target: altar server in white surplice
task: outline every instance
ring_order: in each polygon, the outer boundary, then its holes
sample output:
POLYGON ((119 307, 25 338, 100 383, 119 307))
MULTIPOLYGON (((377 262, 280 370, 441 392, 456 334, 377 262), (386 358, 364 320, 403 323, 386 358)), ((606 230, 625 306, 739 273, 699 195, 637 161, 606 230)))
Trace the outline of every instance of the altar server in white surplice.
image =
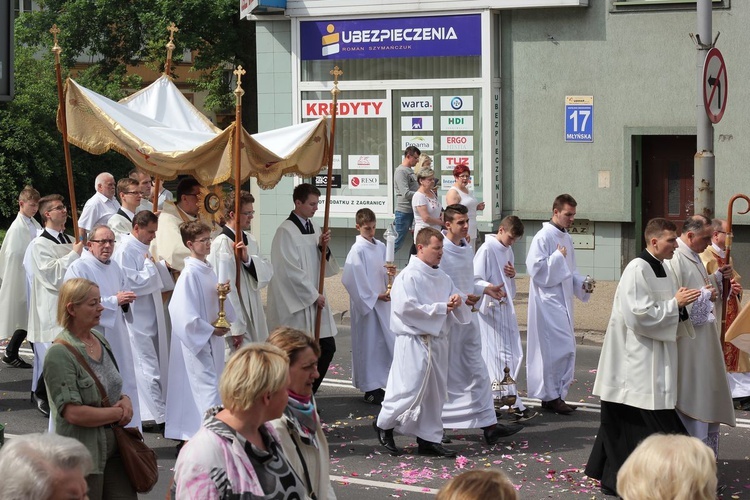
MULTIPOLYGON (((493 396, 496 406, 501 407, 500 399, 504 395, 501 383, 505 376, 504 368, 507 366, 513 379, 517 382, 523 358, 522 345, 514 303, 516 292, 514 251, 511 246, 524 234, 524 225, 517 216, 508 216, 501 221, 497 234, 486 235, 486 240, 477 251, 474 261, 475 277, 489 283, 502 285, 507 296, 499 301, 489 296, 484 296, 478 306, 479 329, 482 341, 482 356, 486 364, 493 389, 493 396)), ((536 411, 525 407, 519 396, 513 406, 512 414, 518 422, 524 422, 539 415, 536 411)))
POLYGON ((101 294, 101 303, 104 308, 101 314, 99 325, 95 327, 109 342, 123 380, 123 392, 130 397, 133 407, 133 418, 127 427, 140 427, 140 412, 135 370, 131 345, 125 319, 125 315, 131 315, 130 305, 137 296, 125 287, 125 277, 118 264, 111 259, 115 243, 114 233, 105 224, 91 228, 87 245, 80 258, 70 265, 65 275, 65 281, 75 278, 85 278, 97 284, 101 294))
POLYGON ((19 348, 27 334, 28 316, 27 278, 23 266, 24 255, 30 243, 42 230, 41 226, 34 218, 38 210, 40 196, 38 191, 31 186, 27 186, 18 194, 19 211, 16 218, 6 232, 0 251, 0 318, 0 339, 11 337, 2 360, 7 365, 19 368, 32 368, 29 364, 19 356, 19 348))
POLYGON ((359 232, 354 244, 348 253, 342 277, 342 283, 349 293, 351 318, 352 364, 352 384, 364 393, 365 402, 376 404, 382 403, 392 360, 395 337, 390 328, 390 297, 387 292, 388 274, 395 273, 395 266, 386 267, 386 247, 382 242, 375 239, 376 217, 373 211, 368 208, 362 208, 356 214, 356 228, 359 232))
POLYGON ((117 244, 121 241, 122 236, 130 233, 133 225, 133 217, 138 210, 141 199, 138 183, 137 181, 128 177, 119 180, 117 184, 117 191, 121 205, 117 212, 109 218, 107 225, 115 234, 117 244))
MULTIPOLYGON (((520 431, 523 427, 517 424, 502 425, 498 423, 494 408, 489 376, 481 355, 482 345, 477 315, 472 313, 470 322, 465 325, 455 324, 449 333, 450 349, 447 384, 447 399, 442 411, 442 421, 445 429, 459 429, 482 428, 487 445, 495 445, 502 438, 520 431)), ((474 275, 473 263, 474 251, 466 240, 470 225, 469 214, 466 206, 459 204, 448 205, 444 212, 444 219, 446 227, 443 251, 440 267, 452 280, 461 293, 467 295, 467 305, 474 306, 484 294, 498 301, 506 296, 502 286, 479 280, 474 275)))
POLYGON ((95 180, 95 194, 86 202, 78 220, 79 231, 81 231, 81 235, 85 236, 94 226, 102 224, 106 225, 110 217, 116 213, 120 207, 120 205, 115 196, 116 190, 116 186, 114 178, 110 173, 104 172, 98 175, 95 180))
MULTIPOLYGON (((213 268, 206 260, 211 248, 210 227, 199 221, 192 221, 183 224, 180 228, 182 240, 191 253, 184 261, 184 268, 176 284, 169 307, 172 326, 166 413, 165 438, 187 441, 199 430, 205 412, 210 408, 221 404, 218 386, 225 362, 225 350, 223 336, 229 333, 229 328, 216 328, 212 324, 218 317, 219 311, 217 287, 218 279, 213 268)), ((231 302, 227 301, 223 304, 230 325, 236 318, 231 302)))
POLYGON ((591 296, 583 291, 583 278, 577 270, 572 240, 567 231, 574 221, 577 203, 571 195, 558 195, 553 204, 553 216, 533 238, 526 260, 527 271, 530 277, 528 306, 527 373, 528 396, 542 399, 542 407, 556 413, 568 415, 576 409, 564 401, 574 377, 576 349, 573 314, 573 298, 577 297, 586 303, 591 296))
POLYGON ((49 415, 45 387, 42 375, 43 362, 47 350, 51 343, 62 330, 61 326, 57 324, 56 315, 59 289, 62 285, 66 271, 73 261, 79 258, 83 247, 83 242, 73 243, 73 237, 64 234, 67 212, 61 195, 53 194, 40 198, 39 203, 39 212, 44 228, 41 234, 30 243, 24 256, 23 266, 27 276, 29 304, 29 314, 27 338, 34 350, 34 359, 31 391, 35 393, 36 403, 42 413, 49 415))
POLYGON ((264 342, 268 336, 268 328, 261 295, 261 289, 267 286, 273 275, 273 268, 270 262, 260 256, 259 247, 254 237, 248 233, 254 214, 253 204, 255 199, 249 192, 241 191, 239 219, 243 241, 237 244, 241 257, 239 280, 241 293, 237 294, 235 239, 234 230, 236 226, 234 192, 229 193, 224 199, 226 223, 221 232, 212 242, 211 251, 207 259, 221 278, 230 282, 230 292, 227 297, 237 315, 226 338, 230 353, 247 344, 254 342, 264 342))
POLYGON ((416 240, 417 255, 412 256, 406 268, 395 278, 392 290, 391 329, 395 334, 394 357, 386 388, 386 394, 375 427, 380 443, 392 454, 400 454, 393 437, 394 429, 404 434, 417 437, 418 453, 425 455, 456 457, 456 452, 442 446, 443 424, 440 416, 446 398, 449 355, 449 333, 456 324, 468 324, 471 320, 470 308, 463 303, 467 296, 461 294, 448 275, 438 268, 443 252, 443 234, 433 228, 423 228, 418 234, 416 240))
MULTIPOLYGON (((322 241, 330 241, 330 231, 323 233, 312 219, 317 210, 320 190, 310 184, 304 183, 295 187, 293 194, 294 209, 287 219, 281 223, 273 238, 271 256, 274 274, 268 289, 267 312, 269 331, 281 326, 288 326, 314 335, 315 321, 319 305, 321 309, 321 323, 319 344, 321 351, 318 361, 318 370, 319 376, 314 383, 312 390, 316 391, 325 376, 336 349, 335 338, 337 331, 332 314, 324 293, 318 292, 322 241)), ((332 276, 338 273, 339 267, 329 248, 327 246, 325 273, 326 277, 332 276)))
POLYGON ((689 434, 702 440, 718 455, 719 435, 720 424, 735 425, 735 415, 725 370, 723 353, 716 318, 714 314, 713 303, 720 295, 717 288, 717 278, 721 279, 723 269, 731 278, 732 266, 725 266, 709 276, 699 256, 711 242, 712 232, 711 221, 702 215, 694 215, 685 220, 674 257, 665 263, 673 271, 678 287, 702 290, 701 297, 688 306, 689 320, 680 323, 680 328, 687 328, 689 335, 680 335, 677 341, 678 368, 676 409, 689 434))
POLYGON ((167 378, 168 370, 168 339, 164 308, 161 295, 164 288, 163 275, 171 285, 171 280, 164 262, 155 262, 149 251, 149 245, 155 236, 158 226, 158 217, 149 211, 145 210, 134 215, 132 232, 122 236, 121 242, 117 244, 112 259, 122 269, 125 279, 124 287, 136 294, 136 298, 130 305, 131 313, 125 315, 133 355, 140 408, 140 415, 143 422, 165 423, 167 378))

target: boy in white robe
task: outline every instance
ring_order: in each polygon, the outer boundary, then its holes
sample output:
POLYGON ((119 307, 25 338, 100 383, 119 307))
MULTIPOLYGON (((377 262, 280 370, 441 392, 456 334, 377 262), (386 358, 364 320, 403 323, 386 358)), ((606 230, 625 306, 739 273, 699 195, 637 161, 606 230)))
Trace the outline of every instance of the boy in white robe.
MULTIPOLYGON (((324 293, 318 293, 322 243, 330 241, 330 230, 324 234, 312 219, 318 208, 320 190, 310 184, 304 183, 294 187, 293 196, 294 209, 287 219, 281 223, 274 236, 272 243, 271 260, 273 267, 273 278, 268 286, 267 309, 268 328, 271 332, 280 326, 288 326, 314 335, 316 316, 320 311, 321 321, 319 345, 321 350, 318 362, 319 377, 314 382, 313 389, 315 393, 323 380, 336 350, 335 337, 337 330, 331 310, 324 293)), ((340 269, 329 247, 327 247, 325 277, 336 275, 340 269)))
POLYGON ((365 402, 379 404, 383 401, 388 375, 393 357, 393 350, 395 338, 389 327, 390 315, 390 296, 387 292, 388 274, 395 275, 395 266, 386 266, 386 247, 382 242, 375 239, 376 219, 374 212, 368 208, 362 208, 356 214, 356 228, 359 233, 347 257, 341 281, 350 296, 352 356, 352 385, 364 393, 365 402))
POLYGON ((107 225, 115 234, 116 242, 119 243, 123 235, 130 234, 133 224, 133 217, 138 210, 141 199, 138 183, 137 181, 128 177, 119 180, 117 184, 117 191, 121 205, 116 213, 109 218, 107 225))
POLYGON ((394 429, 404 434, 417 436, 418 454, 437 456, 456 457, 456 451, 445 448, 440 442, 443 434, 442 409, 446 398, 449 349, 448 334, 455 323, 468 324, 471 320, 471 310, 463 303, 466 298, 455 286, 450 277, 437 267, 441 259, 443 248, 443 234, 433 228, 422 228, 416 238, 417 255, 412 256, 406 268, 395 278, 391 293, 392 303, 390 328, 396 334, 394 357, 386 387, 386 394, 375 427, 380 443, 394 455, 400 454, 393 437, 394 429))
POLYGON ((572 240, 567 231, 575 220, 577 201, 568 194, 558 195, 553 204, 553 216, 533 238, 526 260, 527 271, 530 277, 528 308, 527 352, 527 383, 529 396, 541 399, 541 407, 559 414, 570 415, 575 409, 564 401, 574 377, 576 349, 573 315, 573 297, 587 303, 591 296, 583 291, 583 278, 577 271, 572 240))
POLYGON ((26 275, 23 268, 23 260, 26 250, 31 242, 42 230, 41 226, 34 218, 38 210, 40 195, 38 191, 31 186, 27 186, 18 194, 19 213, 7 231, 0 250, 0 312, 0 339, 11 337, 2 360, 6 365, 18 368, 32 368, 32 366, 19 356, 19 348, 26 337, 28 324, 28 298, 26 292, 26 275))
POLYGON ((101 303, 104 308, 101 314, 99 325, 94 328, 108 340, 114 356, 123 382, 123 392, 131 398, 133 409, 133 417, 127 427, 140 427, 140 411, 135 369, 131 345, 125 320, 126 314, 131 315, 130 305, 137 296, 125 287, 125 276, 117 263, 111 260, 115 242, 114 233, 105 225, 97 225, 92 228, 88 236, 87 250, 83 251, 81 257, 71 264, 65 274, 64 282, 74 278, 85 278, 97 284, 101 294, 101 303))
POLYGON ((73 237, 64 234, 67 212, 62 195, 53 194, 40 198, 39 203, 39 213, 45 229, 29 245, 24 256, 23 266, 27 276, 27 288, 29 300, 28 341, 32 343, 34 358, 31 390, 38 408, 45 416, 49 416, 49 409, 43 377, 43 363, 46 352, 51 343, 62 330, 61 326, 57 324, 55 312, 57 307, 59 289, 62 285, 65 274, 72 262, 79 258, 83 248, 83 241, 73 244, 73 237))
POLYGON ((206 257, 223 281, 229 280, 230 291, 227 297, 237 315, 236 321, 232 322, 230 334, 225 337, 230 354, 243 346, 255 342, 264 342, 268 336, 268 329, 260 290, 267 286, 273 275, 273 269, 269 261, 260 256, 259 247, 254 237, 248 233, 254 214, 253 206, 254 198, 250 192, 241 191, 239 221, 243 241, 235 243, 235 229, 238 220, 235 216, 235 200, 234 191, 224 197, 226 223, 221 232, 211 243, 211 253, 206 257), (239 273, 239 295, 237 291, 236 256, 237 250, 242 258, 239 273))
MULTIPOLYGON (((210 408, 221 404, 218 386, 225 360, 225 353, 223 336, 230 332, 228 328, 213 327, 212 323, 218 318, 219 310, 217 289, 218 279, 212 267, 206 260, 211 248, 210 227, 199 221, 189 221, 180 226, 182 240, 191 253, 184 261, 184 268, 176 284, 169 307, 172 324, 172 332, 169 367, 166 414, 165 437, 182 441, 177 446, 177 450, 199 430, 204 413, 210 408)), ((224 304, 227 319, 230 323, 236 319, 231 303, 227 300, 224 304)))
POLYGON ((131 314, 124 315, 134 360, 141 419, 145 429, 156 427, 165 422, 168 357, 167 327, 161 293, 165 290, 161 276, 167 277, 167 282, 171 284, 171 280, 164 262, 155 262, 149 251, 149 245, 155 236, 158 226, 158 217, 149 211, 145 210, 134 215, 132 232, 122 236, 121 242, 117 244, 112 259, 122 269, 125 279, 124 287, 136 294, 136 298, 130 305, 131 314))
MULTIPOLYGON (((493 397, 497 409, 504 406, 500 401, 503 395, 501 382, 505 375, 504 368, 508 367, 512 378, 517 381, 523 358, 522 345, 514 303, 516 292, 514 253, 511 247, 524 233, 524 225, 517 216, 508 216, 501 221, 497 234, 486 235, 486 242, 477 250, 474 260, 474 269, 475 277, 487 283, 496 283, 502 286, 507 296, 500 300, 496 300, 489 296, 485 296, 480 300, 478 317, 482 346, 482 357, 486 364, 493 389, 493 397)), ((538 415, 536 411, 525 407, 518 394, 510 414, 519 422, 527 421, 538 415)))
MULTIPOLYGON (((488 373, 481 356, 482 347, 476 314, 472 314, 469 323, 465 325, 455 324, 449 333, 450 349, 447 383, 447 399, 442 410, 442 420, 444 428, 457 429, 482 428, 486 443, 491 446, 497 444, 502 437, 507 437, 521 430, 522 426, 514 423, 507 425, 499 424, 493 404, 488 373)), ((444 212, 444 220, 446 226, 443 251, 440 267, 452 280, 461 293, 467 295, 467 305, 474 306, 484 294, 500 301, 505 295, 501 285, 495 285, 475 279, 473 268, 474 251, 466 240, 470 224, 467 206, 454 204, 447 207, 444 212)), ((445 437, 442 442, 450 442, 445 437)))

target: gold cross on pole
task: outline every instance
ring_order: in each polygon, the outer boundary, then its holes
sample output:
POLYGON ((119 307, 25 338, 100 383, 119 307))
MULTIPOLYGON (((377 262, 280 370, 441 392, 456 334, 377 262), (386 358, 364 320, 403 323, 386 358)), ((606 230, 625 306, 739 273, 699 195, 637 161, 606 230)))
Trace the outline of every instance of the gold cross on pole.
POLYGON ((62 49, 58 43, 58 36, 61 31, 54 23, 53 26, 49 31, 53 36, 54 44, 52 50, 55 55, 57 64, 59 63, 59 59, 62 49))
POLYGON ((338 84, 338 80, 339 76, 343 75, 345 73, 337 66, 335 66, 333 70, 330 71, 330 74, 333 75, 334 79, 333 90, 332 88, 331 92, 334 96, 339 93, 338 84))
POLYGON ((244 95, 244 91, 241 87, 241 82, 242 76, 246 74, 246 70, 240 65, 232 72, 237 78, 236 87, 234 93, 237 99, 239 99, 244 95))
POLYGON ((167 29, 170 33, 170 37, 168 43, 166 44, 167 52, 167 56, 164 70, 164 74, 167 75, 170 73, 172 61, 172 52, 176 47, 174 43, 174 33, 180 31, 172 21, 167 29))

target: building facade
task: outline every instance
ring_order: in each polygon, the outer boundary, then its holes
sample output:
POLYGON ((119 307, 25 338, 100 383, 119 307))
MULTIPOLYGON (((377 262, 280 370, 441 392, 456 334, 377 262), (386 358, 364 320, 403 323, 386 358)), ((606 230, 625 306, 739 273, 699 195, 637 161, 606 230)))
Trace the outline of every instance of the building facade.
MULTIPOLYGON (((579 270, 601 280, 618 279, 623 268, 643 247, 642 226, 650 218, 660 216, 682 221, 693 211, 693 158, 696 147, 696 114, 703 104, 697 95, 696 48, 689 34, 696 31, 696 3, 688 0, 485 0, 401 2, 394 0, 287 0, 284 10, 249 14, 256 24, 258 67, 258 121, 260 131, 286 126, 330 113, 333 66, 342 69, 334 154, 334 171, 341 186, 333 189, 331 203, 332 248, 342 260, 356 235, 353 214, 364 205, 375 210, 380 230, 393 220, 394 196, 391 176, 407 145, 414 144, 432 156, 443 198, 453 179, 450 171, 458 162, 469 162, 475 196, 487 205, 478 218, 479 233, 493 232, 502 216, 516 214, 526 223, 526 234, 515 250, 518 269, 523 272, 526 249, 542 222, 549 219, 554 196, 570 192, 578 200, 578 221, 573 231, 579 270)), ((750 169, 743 167, 749 143, 744 82, 750 67, 742 64, 750 7, 738 1, 714 0, 713 27, 728 70, 727 111, 714 129, 716 216, 726 217, 728 198, 750 185, 750 169)), ((293 207, 290 193, 298 179, 291 177, 258 197, 262 218, 257 225, 263 250, 268 253, 275 229, 293 207)), ((736 214, 733 254, 742 274, 750 218, 736 214)), ((407 248, 397 255, 401 264, 406 263, 407 248)))

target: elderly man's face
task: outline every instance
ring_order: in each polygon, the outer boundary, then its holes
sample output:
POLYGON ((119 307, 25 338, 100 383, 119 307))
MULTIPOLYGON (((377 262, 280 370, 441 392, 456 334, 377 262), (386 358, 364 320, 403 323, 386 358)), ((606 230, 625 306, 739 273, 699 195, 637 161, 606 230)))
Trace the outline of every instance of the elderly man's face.
POLYGON ((100 262, 104 263, 110 259, 114 249, 115 239, 114 234, 109 228, 100 228, 90 236, 87 244, 89 249, 93 256, 97 258, 100 262))
POLYGON ((105 196, 110 199, 115 195, 116 188, 116 184, 114 178, 110 176, 111 177, 105 177, 103 182, 97 185, 97 191, 105 196))

